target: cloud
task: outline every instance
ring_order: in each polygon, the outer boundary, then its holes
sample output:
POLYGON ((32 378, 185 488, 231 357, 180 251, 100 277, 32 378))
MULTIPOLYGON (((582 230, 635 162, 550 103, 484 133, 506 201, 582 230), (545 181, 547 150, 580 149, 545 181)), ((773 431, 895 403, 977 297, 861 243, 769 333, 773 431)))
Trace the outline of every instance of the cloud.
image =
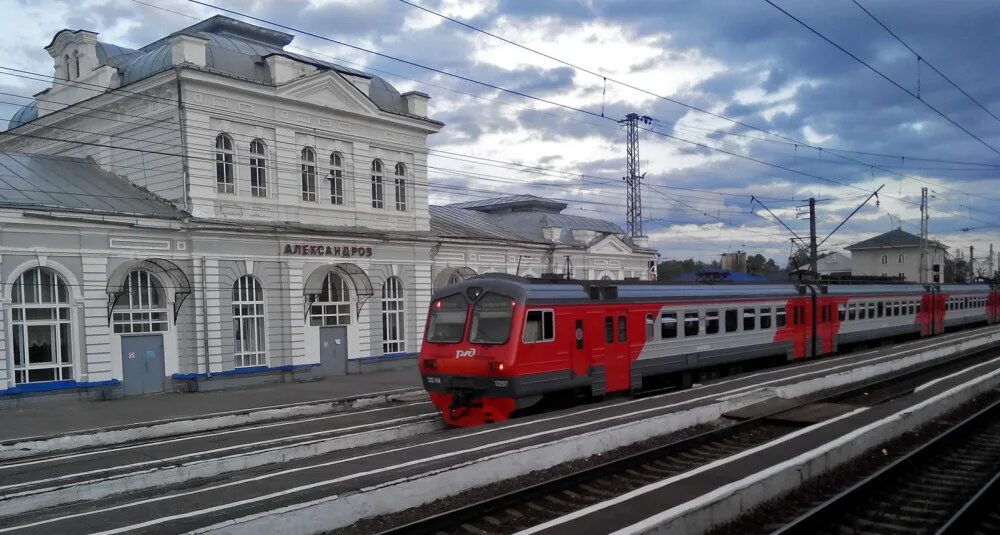
MULTIPOLYGON (((651 238, 667 257, 710 257, 736 246, 783 257, 788 253, 787 230, 749 211, 750 195, 766 198, 800 230, 794 207, 810 195, 823 199, 820 226, 828 232, 863 199, 864 193, 886 183, 879 205, 864 208, 830 243, 841 244, 889 230, 891 213, 900 215, 907 230, 916 230, 920 187, 933 188, 931 232, 950 245, 986 247, 1000 224, 995 208, 1000 196, 1000 157, 895 87, 764 3, 729 0, 710 2, 644 0, 610 3, 557 0, 549 2, 427 0, 424 5, 546 53, 650 91, 637 91, 461 27, 392 0, 313 0, 296 4, 257 1, 231 5, 241 11, 589 112, 583 113, 369 55, 312 38, 297 36, 294 45, 362 64, 402 88, 428 91, 433 115, 448 126, 430 140, 432 148, 550 168, 566 173, 549 173, 430 158, 453 173, 431 174, 440 186, 432 198, 459 201, 464 187, 474 197, 509 191, 510 185, 496 179, 525 181, 524 190, 574 201, 571 209, 623 223, 624 133, 614 120, 634 111, 658 119, 640 134, 640 162, 646 174, 644 196, 651 238), (774 136, 687 108, 650 94, 666 96, 771 132, 774 136), (824 152, 805 146, 809 143, 826 145, 824 152)), ((997 77, 1000 14, 973 0, 931 4, 889 0, 867 7, 995 114, 1000 114, 1000 81, 997 77)), ((39 72, 51 71, 51 59, 41 48, 63 27, 93 29, 112 42, 136 48, 193 23, 192 19, 124 0, 54 1, 42 6, 8 0, 2 63, 39 72)), ((912 91, 917 91, 917 59, 852 4, 805 0, 781 5, 912 91)), ((920 69, 920 96, 992 145, 1000 148, 1000 124, 924 65, 920 69)), ((0 92, 34 94, 43 84, 7 75, 0 79, 0 92)), ((200 19, 213 12, 181 0, 161 0, 156 4, 200 19)), ((0 104, 0 119, 12 116, 17 106, 0 104)))

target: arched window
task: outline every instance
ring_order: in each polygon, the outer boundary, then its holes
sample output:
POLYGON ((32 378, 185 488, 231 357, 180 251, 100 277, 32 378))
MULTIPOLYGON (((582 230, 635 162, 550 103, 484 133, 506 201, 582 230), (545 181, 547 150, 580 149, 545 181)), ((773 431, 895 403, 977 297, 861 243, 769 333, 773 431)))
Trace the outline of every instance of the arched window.
POLYGON ((301 152, 301 168, 302 190, 302 199, 305 201, 315 202, 317 200, 316 185, 316 160, 315 151, 309 147, 304 147, 301 152))
POLYGON ((18 276, 11 289, 11 306, 12 345, 14 356, 14 378, 16 384, 73 379, 72 360, 73 348, 71 311, 67 286, 60 276, 53 270, 39 267, 31 269, 18 276))
POLYGON ((373 208, 384 208, 383 179, 383 168, 382 163, 379 159, 372 160, 371 169, 371 200, 373 208))
POLYGON ((70 61, 70 57, 67 53, 64 57, 65 75, 65 80, 71 80, 72 78, 71 65, 70 61))
POLYGON ((605 281, 607 281, 614 280, 612 276, 608 274, 603 274, 605 275, 602 275, 600 280, 605 281))
POLYGON ((254 276, 246 275, 239 278, 233 286, 232 311, 234 330, 234 351, 235 367, 266 366, 266 332, 264 306, 264 288, 254 276))
POLYGON ((218 134, 215 140, 216 156, 216 166, 217 192, 230 194, 235 193, 234 162, 234 151, 232 138, 225 134, 218 134))
POLYGON ((394 182, 395 190, 395 205, 397 210, 404 212, 407 208, 406 179, 406 167, 402 162, 396 164, 395 169, 395 178, 394 182))
POLYGON ((139 270, 133 270, 125 277, 122 289, 124 293, 117 303, 112 315, 113 331, 121 334, 150 332, 163 332, 167 330, 167 305, 163 288, 159 281, 147 271, 139 270))
POLYGON ((81 73, 80 70, 80 58, 79 51, 74 51, 73 54, 75 69, 75 77, 78 79, 81 73))
POLYGON ((388 277, 382 289, 382 326, 383 352, 387 354, 405 351, 404 293, 402 281, 397 277, 388 277))
POLYGON ((344 205, 344 180, 343 175, 344 163, 344 159, 342 154, 338 152, 333 152, 330 156, 330 174, 329 178, 331 186, 331 203, 335 205, 344 205))
POLYGON ((327 326, 346 325, 350 324, 350 291, 345 281, 337 273, 330 272, 325 279, 320 293, 310 308, 310 324, 314 326, 327 326))
POLYGON ((254 139, 250 144, 250 157, 249 161, 251 192, 252 196, 257 197, 267 197, 266 151, 266 147, 263 141, 259 139, 254 139))

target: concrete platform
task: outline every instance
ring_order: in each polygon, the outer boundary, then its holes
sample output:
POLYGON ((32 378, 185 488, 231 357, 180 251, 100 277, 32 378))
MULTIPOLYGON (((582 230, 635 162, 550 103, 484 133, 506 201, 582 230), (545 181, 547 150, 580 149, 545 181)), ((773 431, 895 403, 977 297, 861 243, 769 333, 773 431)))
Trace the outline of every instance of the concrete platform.
POLYGON ((161 488, 0 519, 0 533, 59 533, 143 531, 153 533, 172 533, 191 530, 224 533, 295 531, 305 533, 345 526, 359 518, 394 512, 484 484, 602 452, 715 419, 726 413, 773 397, 778 392, 813 392, 939 358, 947 353, 1000 341, 1000 330, 993 328, 970 331, 885 349, 823 359, 717 381, 695 389, 638 399, 620 400, 535 416, 480 428, 432 433, 387 444, 350 449, 161 488))
POLYGON ((222 414, 245 413, 280 408, 292 408, 296 405, 318 403, 377 395, 410 392, 423 389, 418 370, 415 366, 340 377, 319 381, 285 384, 267 384, 244 389, 189 393, 171 393, 132 397, 110 401, 82 401, 70 400, 16 408, 0 408, 0 443, 9 443, 36 437, 45 437, 133 426, 149 426, 158 422, 201 418, 222 414))

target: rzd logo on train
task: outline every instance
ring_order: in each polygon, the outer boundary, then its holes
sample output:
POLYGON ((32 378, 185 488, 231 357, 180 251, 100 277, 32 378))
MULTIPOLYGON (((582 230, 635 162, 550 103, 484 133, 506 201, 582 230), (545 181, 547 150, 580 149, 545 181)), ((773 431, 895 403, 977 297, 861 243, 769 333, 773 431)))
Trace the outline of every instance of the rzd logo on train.
POLYGON ((471 348, 466 350, 456 350, 456 358, 469 358, 474 357, 476 352, 475 348, 471 348))

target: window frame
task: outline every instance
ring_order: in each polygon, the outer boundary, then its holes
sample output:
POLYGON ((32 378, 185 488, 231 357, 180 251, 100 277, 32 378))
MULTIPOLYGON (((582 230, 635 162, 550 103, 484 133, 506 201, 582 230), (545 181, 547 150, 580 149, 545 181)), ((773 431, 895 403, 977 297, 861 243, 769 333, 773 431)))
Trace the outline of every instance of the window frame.
POLYGON ((330 200, 332 205, 343 206, 345 203, 344 180, 344 176, 345 159, 343 153, 334 150, 330 155, 330 173, 327 179, 330 181, 331 191, 330 200))
POLYGON ((344 326, 352 324, 351 289, 345 277, 330 269, 325 276, 321 291, 310 304, 309 313, 309 325, 314 327, 333 326, 344 326), (334 277, 339 281, 339 300, 324 300, 333 295, 334 277))
POLYGON ((318 196, 316 180, 316 150, 309 146, 304 146, 300 152, 300 171, 301 175, 300 192, 300 199, 304 202, 318 202, 318 196))
POLYGON ((680 331, 678 323, 678 311, 668 311, 659 313, 658 322, 660 326, 659 340, 675 339, 679 337, 680 331), (672 320, 672 324, 673 334, 668 336, 668 331, 665 326, 670 324, 664 321, 665 316, 672 320))
POLYGON ((401 162, 397 162, 394 169, 394 183, 395 205, 397 211, 407 211, 407 192, 406 188, 407 184, 407 177, 405 164, 401 162))
POLYGON ((375 209, 385 209, 384 196, 384 167, 383 163, 379 158, 373 159, 370 167, 371 175, 371 207, 375 209))
POLYGON ((555 341, 555 313, 553 308, 532 308, 526 310, 522 330, 522 342, 526 344, 548 343, 555 341), (532 341, 525 339, 527 332, 527 326, 530 320, 530 316, 537 311, 541 316, 540 320, 539 339, 532 341), (551 337, 546 338, 545 335, 546 318, 551 318, 551 337))
POLYGON ((220 132, 215 139, 216 193, 227 195, 237 195, 236 165, 235 167, 236 155, 235 144, 232 136, 224 132, 220 132))
POLYGON ((405 287, 401 278, 397 276, 389 276, 382 285, 381 313, 382 323, 382 344, 383 354, 401 353, 406 351, 406 332, 405 311, 406 307, 405 294, 405 287), (395 336, 391 336, 395 330, 395 336))
POLYGON ((700 335, 702 331, 701 326, 701 315, 699 311, 692 311, 688 310, 683 312, 682 318, 684 323, 682 331, 684 338, 692 337, 696 337, 700 335), (688 324, 691 323, 695 324, 694 334, 688 334, 688 324))
POLYGON ((268 196, 267 173, 267 145, 261 138, 254 138, 249 145, 249 155, 248 162, 251 196, 259 198, 265 198, 268 196), (259 152, 255 150, 255 146, 260 148, 259 152))
POLYGON ((74 358, 75 346, 74 305, 68 284, 60 272, 48 267, 34 266, 21 272, 10 286, 10 319, 9 346, 11 350, 10 361, 12 365, 10 378, 14 385, 33 384, 74 379, 75 373, 75 364, 78 359, 74 358), (29 343, 31 327, 48 327, 51 338, 50 360, 32 363, 29 343), (51 370, 52 379, 31 380, 32 371, 51 370), (48 317, 31 317, 36 315, 29 311, 49 310, 48 317), (42 285, 42 273, 50 277, 48 285, 42 285), (45 299, 44 286, 49 286, 49 299, 45 299), (29 272, 35 278, 29 287, 28 279, 29 272), (32 299, 26 299, 30 287, 32 299))
POLYGON ((240 277, 233 283, 233 298, 231 302, 231 306, 233 325, 233 355, 235 368, 243 368, 267 366, 268 362, 268 339, 266 307, 266 293, 262 283, 255 276, 248 274, 240 277), (246 342, 249 339, 253 340, 255 348, 248 348, 246 342))
POLYGON ((120 306, 121 298, 115 305, 112 311, 111 327, 113 332, 120 335, 168 332, 170 328, 170 317, 166 291, 159 279, 149 271, 141 269, 133 269, 124 277, 121 290, 128 306, 120 306), (134 276, 140 279, 133 285, 132 283, 134 276), (160 302, 154 303, 154 295, 160 302))

